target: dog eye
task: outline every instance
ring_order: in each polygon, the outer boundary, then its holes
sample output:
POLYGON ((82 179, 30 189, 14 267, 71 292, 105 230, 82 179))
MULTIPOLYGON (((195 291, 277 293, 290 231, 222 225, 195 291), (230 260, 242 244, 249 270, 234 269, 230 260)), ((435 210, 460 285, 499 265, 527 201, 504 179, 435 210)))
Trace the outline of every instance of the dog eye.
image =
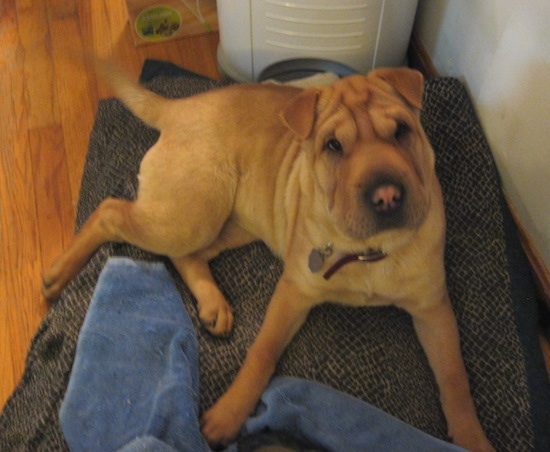
POLYGON ((336 153, 342 153, 343 149, 341 144, 337 139, 333 138, 327 141, 325 145, 325 149, 331 152, 336 153))
POLYGON ((411 133, 411 129, 408 124, 402 121, 398 121, 396 125, 396 128, 394 134, 394 138, 397 142, 401 142, 407 139, 411 133))

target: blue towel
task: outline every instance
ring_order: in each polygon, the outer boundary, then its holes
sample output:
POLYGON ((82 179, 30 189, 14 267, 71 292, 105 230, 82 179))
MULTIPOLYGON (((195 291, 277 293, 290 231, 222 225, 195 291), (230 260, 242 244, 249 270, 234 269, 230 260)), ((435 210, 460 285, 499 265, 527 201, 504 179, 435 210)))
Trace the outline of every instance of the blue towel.
POLYGON ((435 438, 407 424, 377 408, 354 397, 322 384, 296 378, 278 377, 273 379, 263 395, 255 415, 248 420, 243 429, 243 436, 265 430, 282 431, 306 443, 313 444, 325 450, 336 452, 365 451, 373 452, 398 451, 465 451, 459 447, 435 438))
MULTIPOLYGON (((195 331, 170 275, 162 263, 140 263, 124 258, 114 258, 109 260, 100 277, 78 340, 76 355, 68 388, 60 413, 61 425, 71 451, 181 451, 198 452, 210 450, 200 432, 198 405, 198 346, 195 331)), ((283 432, 314 446, 333 451, 386 451, 390 450, 461 451, 458 447, 434 438, 404 423, 369 404, 321 384, 294 378, 280 377, 274 379, 263 395, 256 412, 243 427, 242 437, 267 430, 283 432)), ((226 451, 237 451, 237 444, 233 444, 226 451)))
POLYGON ((125 447, 129 450, 136 450, 136 438, 141 438, 143 444, 151 442, 165 444, 167 449, 196 452, 209 449, 200 432, 198 420, 198 346, 195 331, 171 277, 162 263, 140 263, 120 258, 109 260, 99 279, 77 343, 77 351, 66 395, 60 413, 63 432, 71 450, 80 451, 112 451, 125 447))

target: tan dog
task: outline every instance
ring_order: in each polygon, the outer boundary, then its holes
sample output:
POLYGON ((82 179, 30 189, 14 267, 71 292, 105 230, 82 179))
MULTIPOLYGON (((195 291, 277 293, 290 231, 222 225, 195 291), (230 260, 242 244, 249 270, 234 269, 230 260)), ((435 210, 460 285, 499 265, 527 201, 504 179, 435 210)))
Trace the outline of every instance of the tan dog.
POLYGON ((262 327, 231 387, 201 419, 203 432, 210 444, 225 444, 234 438, 252 411, 273 374, 278 359, 306 319, 311 308, 329 299, 353 306, 395 305, 409 312, 438 384, 450 435, 458 445, 477 450, 492 450, 477 418, 461 353, 457 326, 447 293, 443 264, 444 242, 444 215, 441 191, 434 170, 434 155, 419 121, 424 83, 420 73, 407 69, 379 69, 366 76, 352 76, 322 88, 300 89, 286 86, 238 85, 184 99, 166 100, 130 81, 126 75, 112 68, 104 73, 117 94, 136 115, 161 132, 158 142, 148 151, 141 164, 138 195, 136 201, 106 199, 91 216, 68 249, 44 275, 43 294, 54 299, 100 245, 108 241, 127 242, 154 253, 168 255, 197 299, 200 320, 213 335, 228 335, 233 325, 232 310, 213 281, 207 262, 223 250, 261 239, 284 261, 284 271, 269 304, 262 327))

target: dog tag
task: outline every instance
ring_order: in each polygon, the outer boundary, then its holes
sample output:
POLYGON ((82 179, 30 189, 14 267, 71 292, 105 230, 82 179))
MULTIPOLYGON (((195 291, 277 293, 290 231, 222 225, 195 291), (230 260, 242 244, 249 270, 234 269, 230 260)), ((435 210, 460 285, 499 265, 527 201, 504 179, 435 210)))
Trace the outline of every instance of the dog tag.
POLYGON ((318 249, 313 249, 309 255, 308 262, 308 266, 311 272, 314 273, 319 272, 322 268, 324 261, 325 257, 323 253, 318 249))
POLYGON ((308 266, 311 272, 314 273, 318 272, 323 268, 324 262, 326 258, 332 255, 333 249, 333 243, 328 243, 320 248, 315 248, 310 252, 308 260, 308 266))

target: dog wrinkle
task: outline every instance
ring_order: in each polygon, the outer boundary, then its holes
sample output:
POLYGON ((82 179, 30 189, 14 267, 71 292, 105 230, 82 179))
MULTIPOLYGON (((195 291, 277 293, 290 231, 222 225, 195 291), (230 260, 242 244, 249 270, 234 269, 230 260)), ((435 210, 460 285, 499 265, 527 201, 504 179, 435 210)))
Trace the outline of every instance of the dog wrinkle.
POLYGON ((344 102, 349 105, 367 105, 371 97, 371 93, 370 89, 371 85, 370 81, 366 76, 360 75, 356 75, 344 79, 342 83, 336 86, 341 90, 344 102))

